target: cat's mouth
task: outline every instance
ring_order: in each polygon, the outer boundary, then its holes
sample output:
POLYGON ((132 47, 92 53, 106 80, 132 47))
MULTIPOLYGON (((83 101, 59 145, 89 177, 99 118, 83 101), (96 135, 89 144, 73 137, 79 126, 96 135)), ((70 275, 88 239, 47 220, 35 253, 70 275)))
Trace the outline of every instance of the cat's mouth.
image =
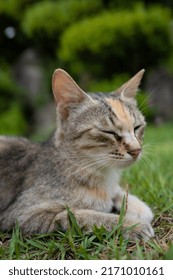
POLYGON ((128 153, 127 153, 124 155, 119 156, 111 154, 111 158, 114 162, 115 166, 117 166, 119 168, 125 168, 140 160, 142 155, 142 150, 138 153, 139 154, 135 156, 128 153))

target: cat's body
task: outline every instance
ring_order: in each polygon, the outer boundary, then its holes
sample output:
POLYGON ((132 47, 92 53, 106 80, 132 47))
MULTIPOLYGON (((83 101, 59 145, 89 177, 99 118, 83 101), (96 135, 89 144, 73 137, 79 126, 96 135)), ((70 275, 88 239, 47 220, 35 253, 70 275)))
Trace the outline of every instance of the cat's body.
MULTIPOLYGON (((80 226, 90 231, 94 224, 98 226, 102 225, 109 229, 116 225, 119 218, 118 214, 112 213, 113 210, 120 211, 125 193, 119 186, 119 182, 122 169, 131 164, 140 157, 143 129, 145 125, 144 116, 137 110, 134 97, 144 71, 139 72, 134 78, 120 88, 116 93, 100 96, 88 95, 82 91, 66 72, 60 69, 55 72, 53 79, 53 91, 57 105, 58 121, 57 131, 49 141, 41 144, 31 142, 23 138, 16 138, 0 137, 0 230, 8 230, 12 228, 17 220, 24 233, 44 233, 56 230, 58 222, 65 231, 68 226, 67 206, 73 211, 80 226)), ((137 224, 128 234, 131 239, 142 238, 146 240, 153 235, 153 230, 150 224, 153 215, 149 207, 137 198, 129 194, 127 204, 127 210, 124 227, 131 226, 137 224)))

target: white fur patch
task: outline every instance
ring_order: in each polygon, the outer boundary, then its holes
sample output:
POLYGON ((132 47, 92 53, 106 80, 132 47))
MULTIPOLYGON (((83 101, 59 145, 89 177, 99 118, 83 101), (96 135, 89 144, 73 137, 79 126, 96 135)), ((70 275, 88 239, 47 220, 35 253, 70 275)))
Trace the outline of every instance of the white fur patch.
POLYGON ((117 191, 117 188, 119 188, 119 182, 121 174, 121 171, 115 169, 111 169, 108 173, 105 179, 105 181, 103 185, 106 191, 111 198, 114 197, 117 191))

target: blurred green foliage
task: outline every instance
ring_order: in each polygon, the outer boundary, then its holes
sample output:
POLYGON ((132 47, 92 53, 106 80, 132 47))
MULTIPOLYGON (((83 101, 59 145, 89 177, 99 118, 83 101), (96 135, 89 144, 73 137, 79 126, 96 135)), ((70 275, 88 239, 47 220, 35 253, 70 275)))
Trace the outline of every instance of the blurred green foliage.
POLYGON ((16 103, 10 103, 10 107, 5 111, 0 114, 0 134, 3 134, 8 135, 8 134, 12 135, 16 135, 25 134, 27 131, 27 124, 22 111, 20 105, 16 103))
POLYGON ((148 68, 150 66, 155 67, 166 58, 168 57, 172 47, 170 37, 170 29, 168 28, 170 21, 170 16, 168 10, 158 7, 154 7, 146 9, 141 5, 130 11, 125 10, 117 11, 110 11, 74 24, 70 27, 62 34, 60 50, 60 56, 63 61, 67 62, 67 68, 70 68, 72 72, 87 71, 100 77, 110 77, 115 73, 122 73, 126 72, 133 73, 144 67, 148 68))
POLYGON ((147 122, 152 121, 156 114, 156 110, 148 103, 149 99, 149 97, 147 93, 142 91, 138 91, 140 92, 138 93, 136 98, 137 100, 138 105, 140 110, 144 115, 147 120, 147 122))
POLYGON ((12 98, 14 101, 16 91, 18 91, 17 85, 14 84, 10 76, 10 72, 7 66, 3 65, 3 67, 1 64, 0 75, 0 92, 2 93, 3 91, 3 95, 1 93, 0 97, 0 110, 6 109, 11 101, 12 98))
POLYGON ((87 0, 68 0, 64 1, 60 0, 61 1, 44 1, 36 3, 26 10, 24 17, 26 19, 22 23, 22 27, 25 32, 31 37, 35 35, 36 33, 40 33, 45 32, 48 37, 55 36, 55 34, 61 33, 69 24, 87 17, 92 15, 101 10, 102 5, 102 1, 100 0, 95 1, 91 0, 85 1, 87 0))
POLYGON ((89 85, 88 91, 93 92, 97 92, 101 90, 103 92, 110 92, 114 91, 120 87, 124 83, 129 79, 130 79, 130 77, 129 73, 123 73, 121 74, 116 74, 112 76, 114 77, 107 79, 102 79, 98 81, 96 79, 90 82, 89 85))
POLYGON ((1 66, 0 73, 0 123, 0 134, 8 134, 9 132, 14 135, 18 134, 25 134, 27 130, 27 124, 24 116, 23 109, 23 104, 22 100, 23 98, 21 90, 15 83, 12 78, 12 76, 9 69, 6 65, 2 64, 1 66))
POLYGON ((17 0, 7 0, 5 1, 0 1, 0 10, 2 14, 6 14, 12 17, 13 18, 20 19, 22 17, 22 13, 21 12, 23 7, 25 3, 29 1, 17 0))
MULTIPOLYGON (((88 77, 84 83, 88 91, 107 91, 116 89, 123 82, 142 68, 149 70, 164 64, 170 69, 173 68, 173 48, 172 41, 173 29, 171 24, 173 12, 173 0, 155 0, 151 1, 143 0, 94 0, 7 0, 5 1, 0 1, 0 8, 1 28, 4 32, 0 32, 0 132, 6 133, 11 132, 15 134, 22 133, 30 133, 30 116, 26 118, 25 108, 23 107, 24 97, 12 76, 10 70, 16 62, 20 54, 28 48, 32 48, 38 52, 45 68, 46 75, 44 80, 45 88, 50 88, 50 73, 53 73, 55 67, 60 67, 65 69, 81 84, 88 77), (15 32, 14 37, 7 38, 5 31, 8 27, 13 27, 15 32), (12 123, 12 119, 18 123, 18 128, 12 123)), ((146 112, 150 119, 152 118, 152 113, 148 110, 146 112)), ((143 102, 144 94, 141 94, 139 99, 143 102)), ((37 106, 33 106, 35 111, 39 109, 39 102, 37 106)))

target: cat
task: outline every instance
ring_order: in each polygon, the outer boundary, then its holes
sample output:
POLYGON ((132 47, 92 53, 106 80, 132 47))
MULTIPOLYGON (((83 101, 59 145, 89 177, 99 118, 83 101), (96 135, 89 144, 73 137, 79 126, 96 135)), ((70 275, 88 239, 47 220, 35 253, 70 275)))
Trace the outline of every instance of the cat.
MULTIPOLYGON (((0 231, 10 231, 17 221, 24 234, 38 234, 54 232, 59 224, 62 230, 67 230, 69 226, 67 207, 72 211, 80 227, 90 232, 95 224, 97 227, 104 226, 108 231, 116 226, 119 220, 119 213, 126 193, 119 185, 122 170, 141 158, 142 151, 142 140, 146 123, 143 115, 137 108, 135 97, 143 75, 144 70, 140 71, 132 78, 115 91, 108 94, 87 94, 77 84, 68 73, 61 69, 56 69, 53 75, 52 82, 52 90, 56 102, 57 114, 57 128, 54 134, 47 142, 35 143, 24 138, 0 136, 0 231)), ((141 238, 145 241, 154 236, 154 232, 151 223, 153 216, 151 209, 134 195, 129 194, 126 198, 126 213, 122 229, 125 237, 135 241, 141 238)))

